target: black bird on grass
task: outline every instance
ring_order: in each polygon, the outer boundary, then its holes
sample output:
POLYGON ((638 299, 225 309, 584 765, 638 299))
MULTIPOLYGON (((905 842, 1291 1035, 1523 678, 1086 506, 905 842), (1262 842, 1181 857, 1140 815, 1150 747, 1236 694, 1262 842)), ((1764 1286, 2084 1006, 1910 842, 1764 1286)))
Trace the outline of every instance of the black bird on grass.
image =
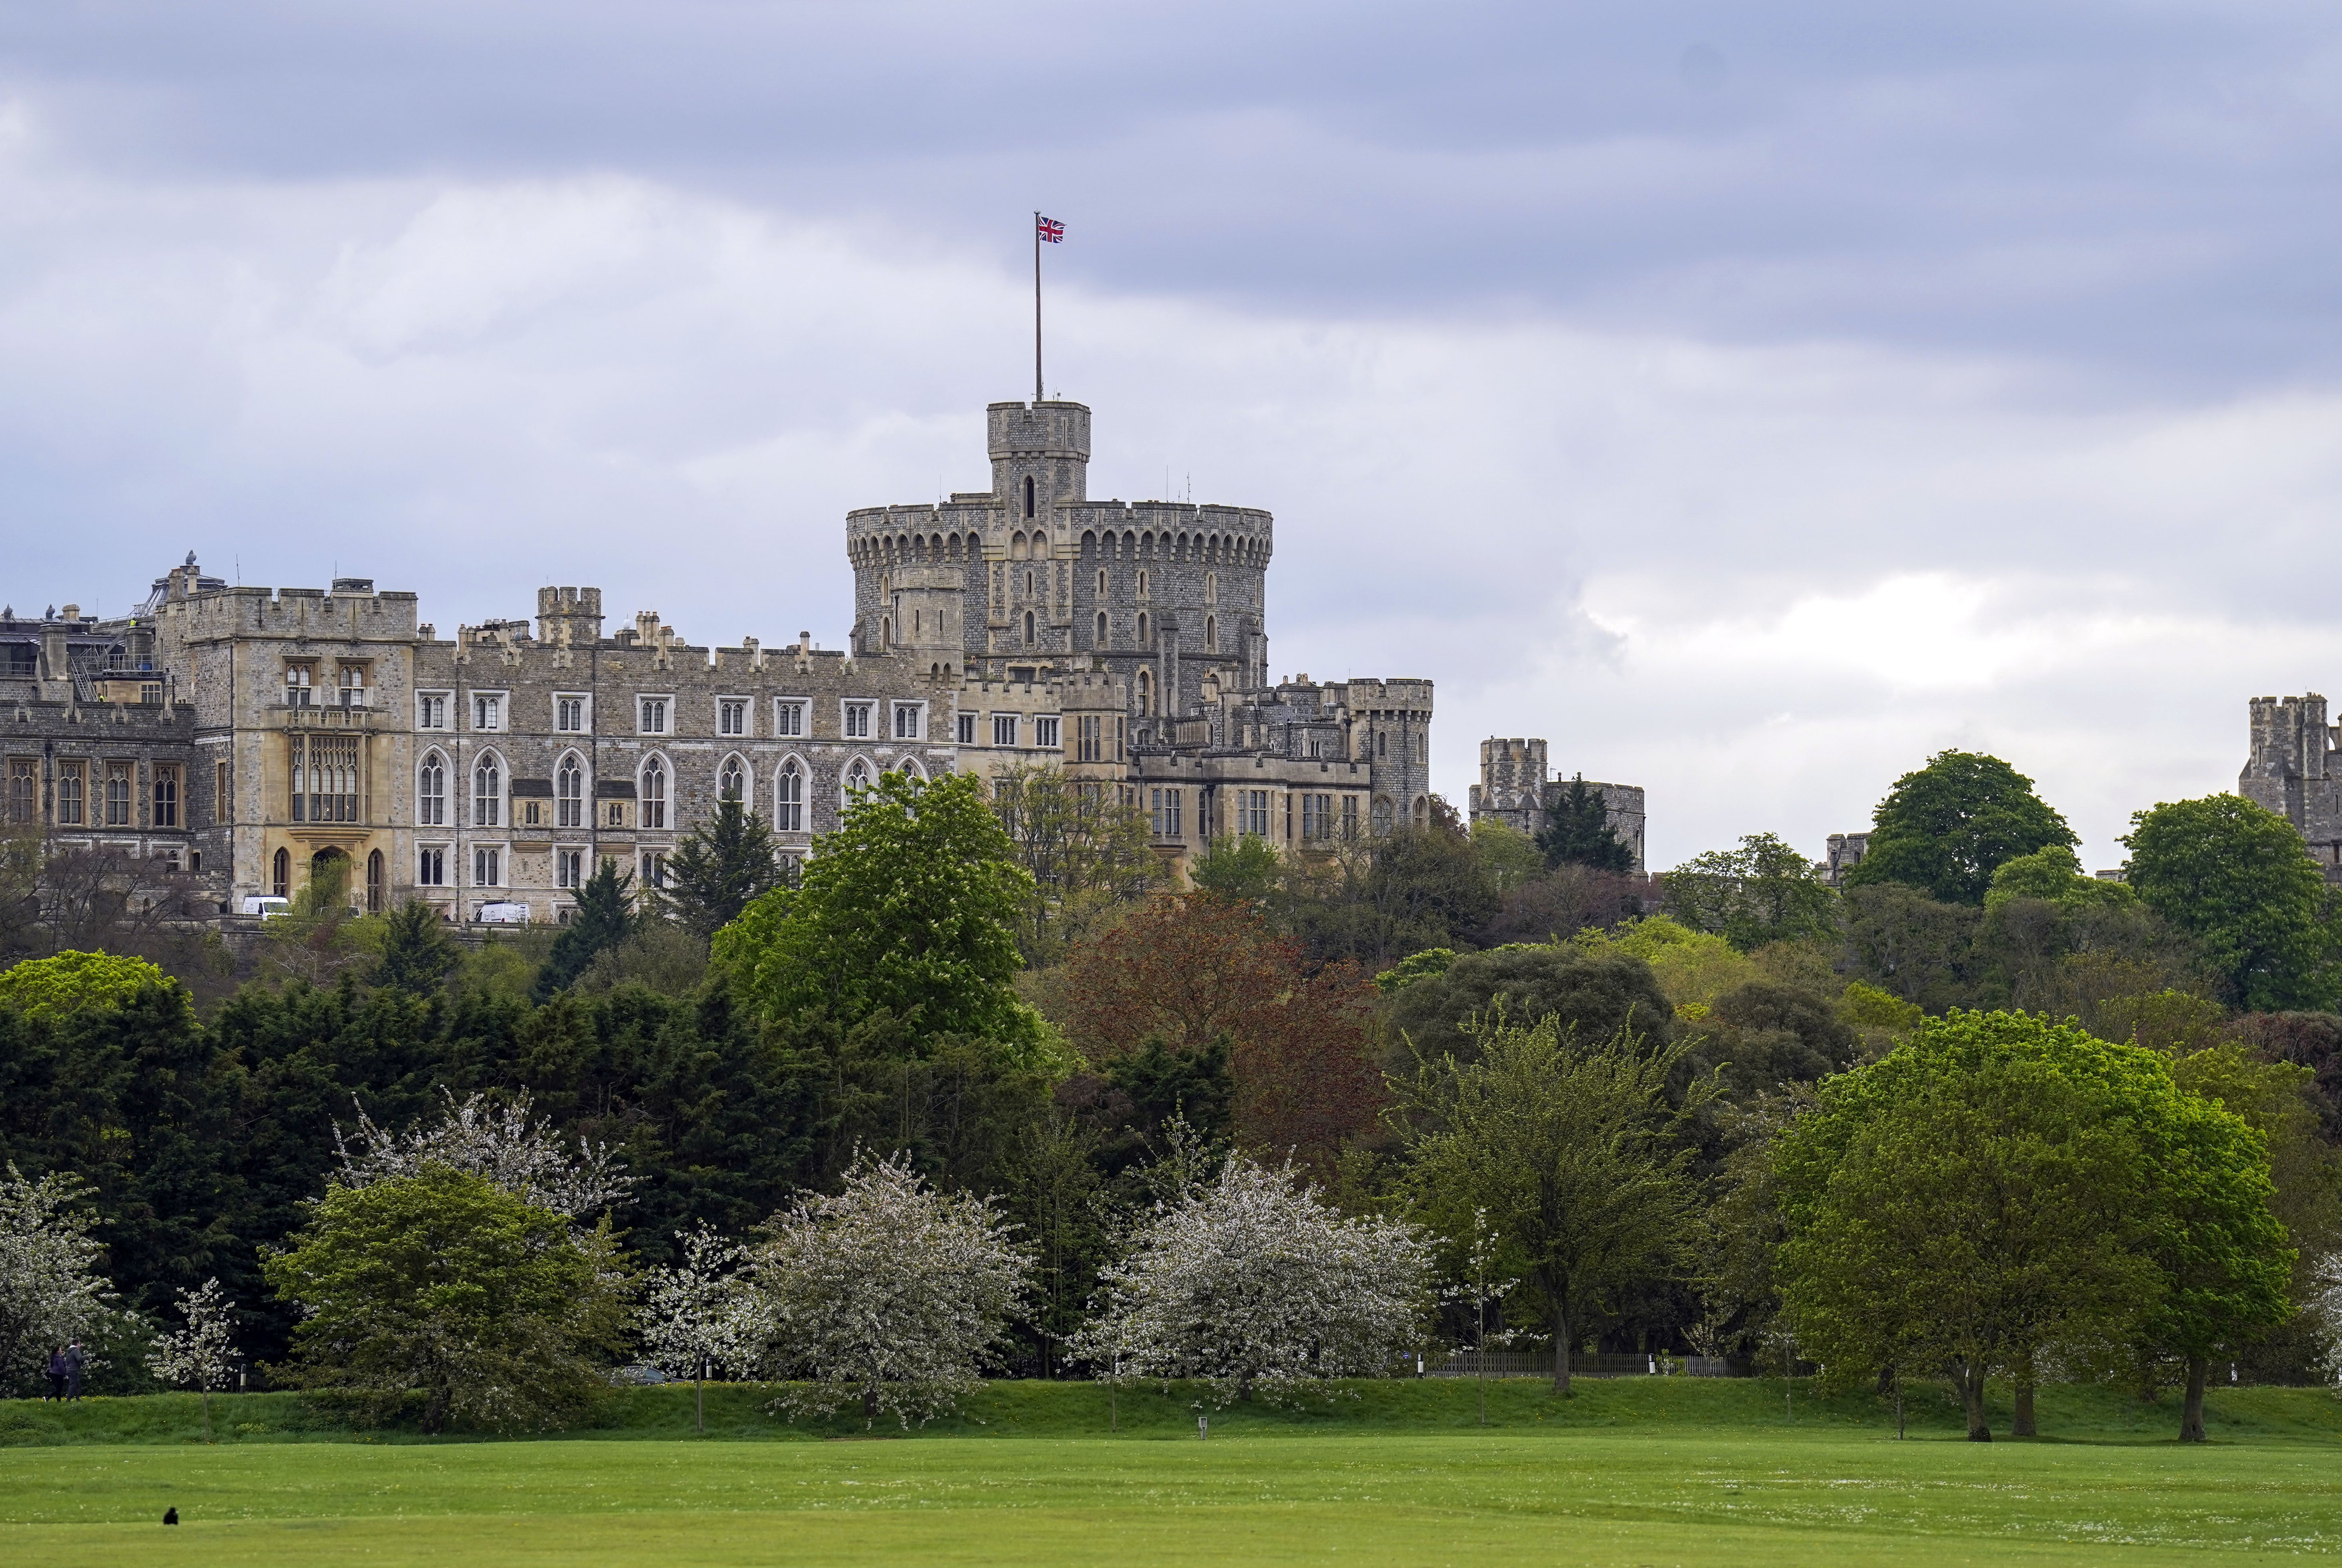
POLYGON ((162 1522, 166 1525, 175 1526, 179 1523, 179 1520, 175 1506, 167 1507, 162 1522))

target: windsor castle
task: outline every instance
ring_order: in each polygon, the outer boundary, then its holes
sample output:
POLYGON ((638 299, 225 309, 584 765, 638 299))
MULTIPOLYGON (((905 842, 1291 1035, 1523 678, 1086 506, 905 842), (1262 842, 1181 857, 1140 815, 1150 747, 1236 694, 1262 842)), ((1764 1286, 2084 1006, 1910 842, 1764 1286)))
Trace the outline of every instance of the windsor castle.
POLYGON ((565 920, 584 879, 606 857, 656 886, 678 840, 732 794, 764 816, 786 855, 803 855, 857 790, 889 770, 926 776, 1046 764, 1139 806, 1173 874, 1214 838, 1247 834, 1287 845, 1379 835, 1430 818, 1428 679, 1270 680, 1266 589, 1274 524, 1264 510, 1089 498, 1090 410, 1074 402, 996 403, 986 412, 992 484, 937 504, 871 507, 846 518, 856 613, 847 644, 695 645, 649 611, 613 626, 594 587, 541 588, 535 616, 435 632, 412 594, 344 576, 325 589, 229 586, 188 556, 127 616, 0 614, 0 756, 10 830, 115 853, 172 877, 225 914, 255 897, 291 896, 332 861, 367 908, 422 897, 456 921, 525 904, 534 921, 565 920))

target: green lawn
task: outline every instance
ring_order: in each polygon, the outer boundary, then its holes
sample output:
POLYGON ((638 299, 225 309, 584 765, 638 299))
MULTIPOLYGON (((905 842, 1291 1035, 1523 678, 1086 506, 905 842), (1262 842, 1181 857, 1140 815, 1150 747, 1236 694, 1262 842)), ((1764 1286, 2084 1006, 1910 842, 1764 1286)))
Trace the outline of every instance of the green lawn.
POLYGON ((220 1402, 224 1443, 185 1443, 176 1399, 87 1402, 40 1443, 15 1401, 1 1410, 0 1563, 1867 1563, 2249 1562, 2342 1550, 2342 1407, 2322 1391, 2244 1390, 2214 1397, 2215 1443, 2185 1450, 2168 1440, 2168 1400, 2134 1427, 2135 1402, 2104 1390, 2046 1390, 2043 1427, 2069 1440, 1968 1445, 1937 1401, 1920 1402, 1912 1441, 1899 1443, 1872 1400, 1804 1401, 1794 1425, 1781 1416, 1779 1384, 1597 1383, 1564 1406, 1526 1383, 1498 1386, 1489 1429, 1475 1425, 1469 1385, 1374 1384, 1333 1413, 1223 1413, 1205 1443, 1180 1400, 1125 1395, 1112 1435, 1095 1389, 998 1385, 977 1403, 991 1420, 916 1438, 818 1441, 758 1415, 753 1390, 727 1390, 710 1403, 713 1427, 786 1441, 691 1440, 683 1391, 644 1391, 619 1402, 596 1434, 522 1442, 410 1442, 392 1434, 301 1433, 298 1401, 275 1395, 220 1402), (168 1505, 186 1522, 174 1531, 156 1523, 168 1505))

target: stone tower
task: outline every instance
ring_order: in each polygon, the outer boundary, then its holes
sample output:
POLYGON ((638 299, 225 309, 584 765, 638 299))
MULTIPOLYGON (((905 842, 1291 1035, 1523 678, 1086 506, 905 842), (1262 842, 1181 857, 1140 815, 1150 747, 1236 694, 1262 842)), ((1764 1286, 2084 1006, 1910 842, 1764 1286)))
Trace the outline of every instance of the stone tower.
POLYGON ((2342 736, 2327 723, 2327 699, 2313 692, 2300 696, 2253 698, 2249 703, 2250 754, 2239 778, 2237 793, 2288 820, 2301 833, 2329 881, 2342 882, 2342 766, 2335 756, 2342 736))
MULTIPOLYGON (((1469 821, 1496 820, 1533 836, 1542 828, 1546 809, 1572 781, 1547 777, 1548 744, 1542 738, 1489 737, 1480 744, 1481 781, 1469 787, 1469 821)), ((1586 780, 1586 787, 1603 801, 1611 834, 1633 852, 1635 874, 1646 872, 1646 798, 1643 787, 1586 780)))

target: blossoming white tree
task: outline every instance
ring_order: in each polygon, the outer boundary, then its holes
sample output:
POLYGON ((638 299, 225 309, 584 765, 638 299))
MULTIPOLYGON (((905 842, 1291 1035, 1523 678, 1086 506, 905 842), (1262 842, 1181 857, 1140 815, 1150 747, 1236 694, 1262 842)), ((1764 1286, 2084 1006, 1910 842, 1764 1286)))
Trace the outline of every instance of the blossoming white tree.
POLYGON ((45 1366, 47 1349, 91 1333, 112 1315, 112 1291, 96 1266, 102 1249, 87 1233, 95 1217, 78 1205, 89 1189, 71 1174, 53 1174, 27 1181, 11 1163, 0 1185, 0 1388, 11 1385, 45 1366))
POLYGON ((864 1155, 846 1174, 839 1194, 803 1193, 768 1225, 771 1239, 754 1250, 752 1270, 766 1309, 766 1363, 776 1370, 805 1380, 776 1402, 792 1413, 825 1413, 858 1400, 866 1420, 888 1411, 905 1424, 946 1412, 976 1385, 980 1365, 1004 1341, 1009 1324, 1026 1313, 1030 1260, 987 1199, 930 1189, 900 1155, 881 1161, 864 1155))
POLYGON ((336 1124, 335 1140, 341 1168, 335 1179, 341 1185, 357 1190, 379 1180, 415 1176, 427 1164, 443 1164, 461 1173, 483 1176, 503 1190, 535 1206, 579 1222, 623 1200, 632 1184, 607 1147, 577 1140, 573 1145, 531 1117, 528 1095, 501 1107, 476 1092, 459 1102, 443 1088, 445 1104, 438 1123, 419 1124, 401 1135, 387 1133, 359 1110, 354 1151, 336 1124))
POLYGON ((1094 1365, 1126 1375, 1206 1380, 1221 1403, 1259 1393, 1284 1400, 1322 1391, 1328 1378, 1381 1374, 1417 1345, 1433 1303, 1430 1247, 1415 1227, 1387 1219, 1343 1217, 1291 1169, 1271 1170, 1231 1154, 1212 1181, 1195 1184, 1165 1204, 1137 1233, 1130 1256, 1101 1273, 1103 1307, 1071 1347, 1094 1365))
POLYGON ((696 1382, 696 1427, 704 1433, 704 1383, 711 1368, 740 1375, 752 1369, 768 1335, 761 1302, 743 1267, 750 1258, 746 1249, 719 1236, 703 1222, 693 1231, 680 1233, 684 1256, 676 1265, 651 1271, 636 1319, 650 1362, 672 1377, 691 1376, 696 1382))
POLYGON ((235 1374, 234 1307, 215 1277, 198 1289, 179 1291, 178 1303, 184 1322, 183 1329, 157 1336, 146 1362, 157 1378, 173 1386, 195 1388, 203 1396, 204 1442, 212 1441, 209 1402, 210 1393, 228 1387, 235 1374))

